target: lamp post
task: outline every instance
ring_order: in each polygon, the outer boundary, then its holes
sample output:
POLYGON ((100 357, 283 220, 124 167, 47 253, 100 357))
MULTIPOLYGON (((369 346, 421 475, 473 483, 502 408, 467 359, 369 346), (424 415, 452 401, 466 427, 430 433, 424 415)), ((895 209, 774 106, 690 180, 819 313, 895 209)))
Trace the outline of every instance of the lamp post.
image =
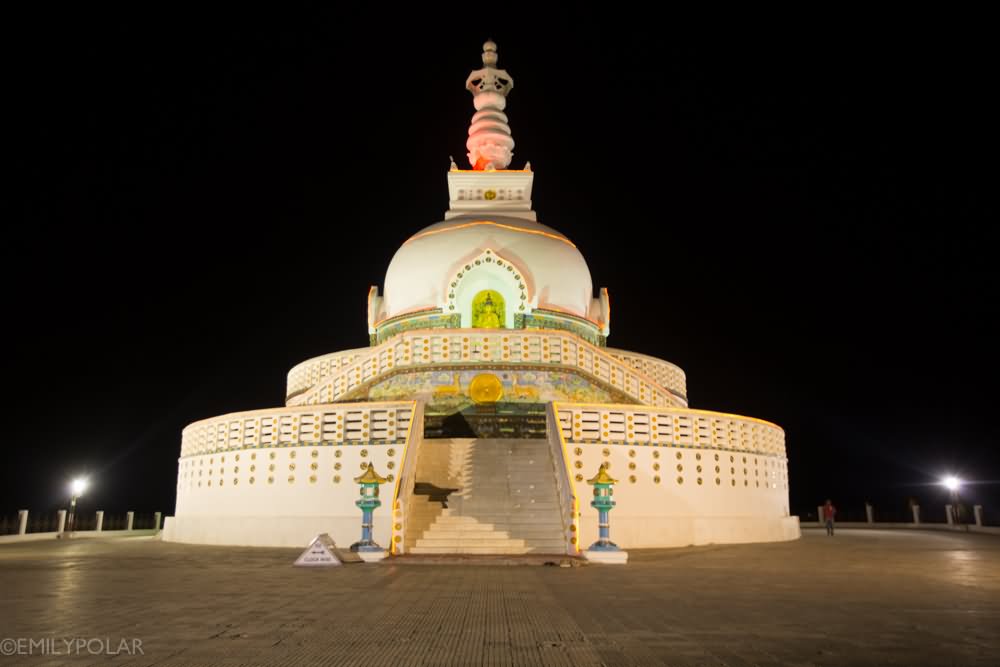
POLYGON ((78 498, 85 492, 88 486, 88 480, 84 478, 77 478, 72 481, 70 486, 71 492, 71 500, 66 532, 68 536, 72 536, 73 532, 76 506, 78 498))
POLYGON ((597 474, 586 482, 594 487, 593 493, 594 497, 590 504, 598 511, 599 539, 589 547, 584 554, 587 559, 599 562, 620 564, 627 563, 627 552, 620 550, 618 546, 610 540, 609 511, 615 507, 616 503, 613 498, 613 486, 617 481, 607 473, 607 463, 602 463, 597 474))
POLYGON ((959 491, 963 481, 956 476, 950 475, 944 478, 941 483, 950 492, 951 506, 951 517, 953 525, 958 526, 960 514, 958 510, 959 504, 959 491))
POLYGON ((379 486, 389 481, 375 472, 373 464, 369 463, 364 474, 354 480, 360 484, 360 497, 355 504, 363 511, 362 522, 362 537, 360 541, 351 545, 350 549, 367 562, 379 561, 385 557, 385 550, 374 541, 372 536, 373 518, 373 510, 382 505, 379 499, 379 486))

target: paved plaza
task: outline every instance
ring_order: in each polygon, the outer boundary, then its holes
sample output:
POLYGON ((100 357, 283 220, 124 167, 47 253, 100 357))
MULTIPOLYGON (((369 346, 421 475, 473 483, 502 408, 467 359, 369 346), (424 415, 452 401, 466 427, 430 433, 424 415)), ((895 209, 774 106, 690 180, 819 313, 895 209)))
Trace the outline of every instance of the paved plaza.
POLYGON ((6 653, 20 640, 21 655, 0 656, 0 665, 480 665, 1000 665, 1000 537, 944 532, 842 530, 833 538, 809 529, 799 542, 632 551, 630 565, 561 568, 541 565, 392 563, 351 565, 321 570, 291 567, 298 550, 207 547, 163 543, 149 538, 57 541, 0 545, 0 636, 6 653), (75 655, 62 640, 101 638, 112 654, 90 655, 94 642, 75 655), (28 639, 52 641, 34 647, 34 655, 24 655, 28 639), (131 650, 140 639, 142 654, 131 650))

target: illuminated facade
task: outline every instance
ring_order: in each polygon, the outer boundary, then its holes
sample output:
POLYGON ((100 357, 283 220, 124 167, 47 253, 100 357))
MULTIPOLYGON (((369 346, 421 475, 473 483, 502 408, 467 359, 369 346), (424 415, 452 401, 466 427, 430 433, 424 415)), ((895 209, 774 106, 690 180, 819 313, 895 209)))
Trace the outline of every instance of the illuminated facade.
POLYGON ((451 204, 444 221, 413 234, 390 261, 382 292, 373 286, 368 296, 369 347, 338 352, 301 362, 288 373, 285 407, 225 415, 193 423, 183 431, 175 516, 167 519, 164 539, 191 543, 302 546, 324 531, 343 546, 358 539, 357 477, 371 465, 387 479, 382 504, 375 512, 375 541, 398 553, 576 553, 597 538, 596 510, 590 507, 587 483, 604 463, 616 479, 613 541, 626 548, 796 539, 799 521, 788 512, 788 473, 782 429, 757 419, 688 408, 685 373, 666 360, 608 347, 610 304, 607 289, 594 290, 589 269, 580 251, 565 235, 538 222, 531 206, 532 168, 509 169, 514 143, 504 110, 513 79, 496 65, 496 46, 487 42, 482 67, 466 81, 475 105, 467 146, 471 171, 452 167, 447 176, 451 204))

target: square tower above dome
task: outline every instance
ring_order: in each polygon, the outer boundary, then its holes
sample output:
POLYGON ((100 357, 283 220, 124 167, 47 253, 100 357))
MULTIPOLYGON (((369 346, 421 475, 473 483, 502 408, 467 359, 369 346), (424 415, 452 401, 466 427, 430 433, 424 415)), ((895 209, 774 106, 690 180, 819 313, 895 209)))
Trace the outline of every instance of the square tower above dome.
POLYGON ((448 174, 449 198, 449 209, 445 215, 445 221, 460 216, 479 215, 499 215, 536 221, 536 214, 531 208, 531 195, 533 180, 533 173, 529 167, 523 170, 499 170, 491 171, 451 169, 448 174))

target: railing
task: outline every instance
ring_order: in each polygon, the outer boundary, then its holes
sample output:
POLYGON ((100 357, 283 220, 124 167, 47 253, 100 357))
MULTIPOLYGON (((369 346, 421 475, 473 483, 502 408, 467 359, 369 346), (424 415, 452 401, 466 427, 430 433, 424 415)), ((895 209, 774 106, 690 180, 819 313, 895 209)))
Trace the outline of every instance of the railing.
POLYGON ((747 452, 785 457, 784 431, 775 424, 754 418, 695 409, 620 405, 570 403, 556 402, 554 406, 565 442, 588 442, 659 445, 747 452))
POLYGON ((0 543, 7 543, 34 540, 53 539, 69 532, 75 537, 123 537, 143 535, 153 535, 159 528, 162 516, 160 512, 144 514, 129 512, 123 515, 109 515, 102 510, 95 511, 77 507, 71 519, 67 509, 46 513, 30 512, 26 510, 19 511, 17 515, 0 517, 0 543))
POLYGON ((182 431, 181 457, 238 449, 346 442, 394 441, 404 439, 413 417, 415 401, 376 403, 348 403, 310 407, 275 408, 228 414, 192 423, 182 431))
POLYGON ((303 362, 292 368, 287 375, 286 400, 307 390, 331 374, 354 363, 361 356, 369 352, 370 348, 361 348, 341 351, 313 358, 303 362))
POLYGON ((674 364, 651 356, 614 348, 605 348, 607 353, 652 378, 660 385, 671 389, 686 398, 687 394, 686 387, 686 376, 683 370, 674 364))
POLYGON ((404 455, 400 470, 393 507, 393 534, 391 548, 391 552, 395 554, 401 554, 405 552, 406 532, 408 524, 410 505, 415 482, 416 468, 420 447, 423 440, 423 417, 424 403, 418 400, 414 408, 409 435, 406 442, 404 455), (402 527, 397 529, 397 525, 402 527))
POLYGON ((383 376, 403 368, 417 368, 434 365, 490 362, 508 364, 542 365, 581 371, 642 404, 656 406, 686 406, 685 385, 674 379, 671 385, 664 387, 651 377, 618 358, 570 333, 551 330, 442 330, 436 329, 402 333, 376 347, 368 348, 351 364, 331 371, 322 382, 299 394, 287 397, 288 406, 327 404, 344 399, 383 376))
MULTIPOLYGON (((975 532, 985 532, 1000 534, 1000 526, 995 521, 991 522, 983 505, 970 505, 962 503, 957 511, 951 509, 950 505, 909 506, 889 505, 887 509, 880 505, 871 505, 867 506, 856 504, 836 506, 835 526, 846 528, 881 528, 969 530, 975 532)), ((822 506, 811 508, 803 508, 799 513, 803 527, 821 527, 825 524, 822 506)))
POLYGON ((547 440, 549 444, 551 457, 553 465, 563 527, 563 532, 567 554, 576 554, 579 550, 578 538, 579 534, 579 510, 578 501, 570 475, 570 463, 558 423, 558 419, 553 403, 548 403, 547 408, 547 440))

